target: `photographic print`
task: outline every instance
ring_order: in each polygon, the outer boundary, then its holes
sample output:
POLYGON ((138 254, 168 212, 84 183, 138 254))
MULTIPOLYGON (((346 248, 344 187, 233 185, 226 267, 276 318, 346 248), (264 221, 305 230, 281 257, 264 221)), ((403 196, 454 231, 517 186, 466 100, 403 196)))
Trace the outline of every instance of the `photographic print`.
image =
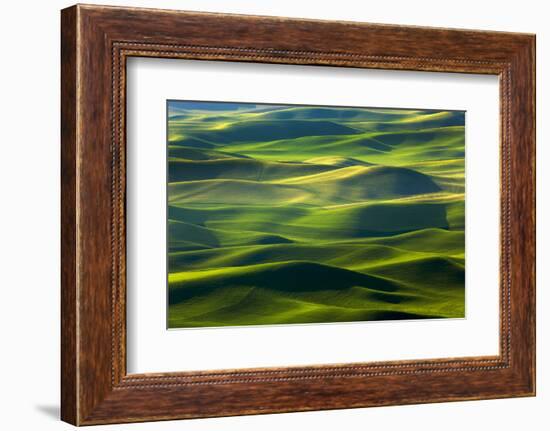
POLYGON ((465 111, 408 109, 168 100, 167 105, 167 178, 168 328, 323 323, 465 317, 465 111))

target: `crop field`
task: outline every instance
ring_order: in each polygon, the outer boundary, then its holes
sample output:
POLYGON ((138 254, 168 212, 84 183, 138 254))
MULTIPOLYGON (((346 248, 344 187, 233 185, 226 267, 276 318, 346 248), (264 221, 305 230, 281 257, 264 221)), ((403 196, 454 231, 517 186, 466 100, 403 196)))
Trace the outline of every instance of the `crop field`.
POLYGON ((465 120, 463 111, 412 110, 209 102, 168 101, 168 328, 176 328, 411 319, 464 317, 465 274, 464 237, 465 120))

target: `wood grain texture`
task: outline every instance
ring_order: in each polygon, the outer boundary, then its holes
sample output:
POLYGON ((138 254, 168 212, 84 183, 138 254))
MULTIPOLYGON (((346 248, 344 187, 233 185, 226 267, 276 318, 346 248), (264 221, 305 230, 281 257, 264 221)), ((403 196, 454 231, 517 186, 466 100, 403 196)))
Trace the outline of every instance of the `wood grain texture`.
POLYGON ((535 388, 535 198, 534 85, 535 39, 533 35, 350 23, 93 6, 76 6, 62 11, 62 413, 62 419, 76 425, 373 406, 534 395, 535 388), (494 74, 501 78, 501 349, 498 357, 441 358, 432 360, 279 368, 126 375, 125 338, 125 180, 125 140, 126 58, 137 56, 252 62, 494 74))
POLYGON ((77 211, 76 200, 76 106, 77 94, 76 71, 77 57, 76 40, 77 28, 76 9, 72 8, 62 14, 61 29, 61 138, 62 142, 61 153, 61 247, 62 262, 61 271, 61 311, 62 315, 61 326, 61 417, 72 424, 78 421, 77 416, 78 405, 77 382, 78 367, 77 360, 77 335, 76 258, 77 254, 76 245, 76 215, 77 211))

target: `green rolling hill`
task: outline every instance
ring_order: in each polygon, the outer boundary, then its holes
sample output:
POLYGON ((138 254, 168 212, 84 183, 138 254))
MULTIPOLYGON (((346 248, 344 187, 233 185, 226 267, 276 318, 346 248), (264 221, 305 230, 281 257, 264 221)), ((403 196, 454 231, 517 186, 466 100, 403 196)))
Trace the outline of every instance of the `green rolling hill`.
POLYGON ((464 112, 444 111, 239 104, 233 103, 169 101, 168 112, 168 327, 172 328, 464 317, 464 112))

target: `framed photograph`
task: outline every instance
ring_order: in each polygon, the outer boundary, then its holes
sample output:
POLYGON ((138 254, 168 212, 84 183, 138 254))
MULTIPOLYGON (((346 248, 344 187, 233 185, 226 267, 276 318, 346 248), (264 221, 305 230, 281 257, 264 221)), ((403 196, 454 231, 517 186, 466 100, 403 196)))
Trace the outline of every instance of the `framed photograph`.
POLYGON ((62 389, 61 412, 63 421, 83 425, 529 396, 535 392, 535 36, 528 34, 430 28, 81 5, 62 10, 62 389))

